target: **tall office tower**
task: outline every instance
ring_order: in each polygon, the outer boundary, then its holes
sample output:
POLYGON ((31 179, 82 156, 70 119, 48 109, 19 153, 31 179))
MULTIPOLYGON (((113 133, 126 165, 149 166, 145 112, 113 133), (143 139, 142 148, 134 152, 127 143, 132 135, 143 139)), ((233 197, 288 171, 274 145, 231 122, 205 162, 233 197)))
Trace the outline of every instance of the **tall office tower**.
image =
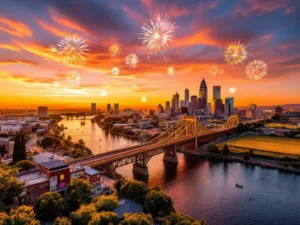
POLYGON ((38 106, 37 113, 39 118, 49 117, 48 116, 48 107, 46 106, 38 106))
POLYGON ((166 107, 165 105, 166 111, 166 113, 170 113, 168 114, 172 113, 172 109, 170 103, 170 101, 166 101, 166 107))
POLYGON ((248 106, 248 110, 246 112, 246 118, 248 119, 252 119, 256 118, 257 105, 256 104, 252 104, 248 106))
POLYGON ((192 114, 194 114, 194 110, 197 108, 198 108, 197 96, 191 96, 190 112, 190 114, 194 115, 192 114))
POLYGON ((256 104, 252 104, 248 106, 248 110, 251 110, 256 111, 257 109, 257 105, 256 104))
POLYGON ((214 101, 214 114, 219 117, 223 117, 224 115, 224 105, 222 101, 222 99, 218 99, 214 101))
POLYGON ((96 103, 91 103, 91 112, 96 112, 96 103))
POLYGON ((176 91, 176 94, 174 96, 174 112, 177 113, 179 112, 179 95, 176 91))
POLYGON ((163 114, 163 107, 160 103, 158 106, 158 114, 159 116, 162 112, 163 114))
POLYGON ((207 103, 206 109, 205 112, 209 115, 212 113, 211 108, 211 103, 207 103))
POLYGON ((111 104, 107 104, 107 112, 110 112, 111 110, 111 104))
POLYGON ((206 109, 207 101, 207 85, 204 79, 204 77, 200 85, 199 92, 199 108, 202 109, 206 109))
POLYGON ((225 101, 225 116, 229 117, 231 115, 234 113, 234 98, 232 97, 228 97, 230 98, 226 98, 225 101))
POLYGON ((213 100, 221 99, 221 86, 213 86, 213 100))
POLYGON ((175 111, 175 95, 173 95, 171 101, 171 103, 172 113, 176 112, 175 111))
POLYGON ((189 89, 186 88, 185 91, 185 100, 184 98, 185 103, 185 107, 188 107, 189 105, 189 89))
POLYGON ((278 106, 276 108, 275 106, 274 115, 276 115, 280 117, 282 117, 283 113, 283 111, 282 107, 278 106))
POLYGON ((186 107, 186 102, 184 100, 180 100, 180 107, 186 107))
POLYGON ((118 114, 119 112, 119 104, 118 103, 114 103, 114 114, 118 114))

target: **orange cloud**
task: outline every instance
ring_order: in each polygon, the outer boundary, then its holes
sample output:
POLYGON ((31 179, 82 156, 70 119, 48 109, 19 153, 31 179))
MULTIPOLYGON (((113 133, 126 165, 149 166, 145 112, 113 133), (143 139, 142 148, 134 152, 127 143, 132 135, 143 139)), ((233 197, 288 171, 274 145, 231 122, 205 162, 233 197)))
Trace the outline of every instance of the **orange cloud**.
POLYGON ((0 25, 0 30, 14 36, 20 37, 24 37, 28 36, 30 37, 32 36, 32 32, 24 23, 14 20, 9 19, 2 17, 0 17, 0 22, 2 25, 1 27, 0 25))
POLYGON ((40 20, 36 19, 37 23, 45 30, 52 34, 56 34, 55 35, 60 37, 64 37, 68 35, 70 34, 65 32, 66 31, 61 30, 58 28, 51 25, 49 25, 44 22, 40 20))
POLYGON ((36 63, 31 61, 21 60, 2 60, 4 61, 0 61, 0 66, 5 65, 11 65, 18 64, 25 65, 34 66, 38 64, 36 63))
POLYGON ((0 42, 0 48, 9 50, 14 51, 20 51, 20 49, 12 45, 3 43, 1 44, 0 42))
POLYGON ((218 45, 218 42, 210 36, 210 34, 209 30, 201 30, 189 36, 188 36, 181 38, 174 39, 174 40, 171 44, 171 45, 175 45, 177 47, 185 46, 186 45, 190 46, 202 44, 211 45, 215 46, 218 45))

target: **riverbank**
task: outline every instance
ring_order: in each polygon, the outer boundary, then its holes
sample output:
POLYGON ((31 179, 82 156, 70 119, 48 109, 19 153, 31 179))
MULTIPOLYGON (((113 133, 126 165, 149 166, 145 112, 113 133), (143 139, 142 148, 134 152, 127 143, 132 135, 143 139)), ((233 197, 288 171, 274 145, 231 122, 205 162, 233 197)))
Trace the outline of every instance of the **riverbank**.
POLYGON ((283 166, 278 164, 278 161, 264 159, 254 158, 253 157, 249 160, 245 160, 243 156, 233 154, 226 156, 219 154, 215 154, 204 151, 184 150, 180 150, 178 151, 187 154, 206 158, 210 158, 219 159, 224 161, 237 162, 243 163, 248 165, 252 165, 259 166, 263 168, 269 168, 276 169, 284 171, 297 173, 300 174, 300 170, 290 167, 283 166))

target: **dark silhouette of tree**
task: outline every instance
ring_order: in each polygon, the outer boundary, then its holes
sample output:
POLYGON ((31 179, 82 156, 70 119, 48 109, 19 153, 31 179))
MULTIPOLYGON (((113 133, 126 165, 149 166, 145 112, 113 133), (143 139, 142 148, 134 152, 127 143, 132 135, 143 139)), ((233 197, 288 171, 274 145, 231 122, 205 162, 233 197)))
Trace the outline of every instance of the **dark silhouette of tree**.
POLYGON ((222 155, 227 156, 228 156, 228 155, 230 152, 229 148, 227 144, 226 143, 223 147, 222 151, 222 155))

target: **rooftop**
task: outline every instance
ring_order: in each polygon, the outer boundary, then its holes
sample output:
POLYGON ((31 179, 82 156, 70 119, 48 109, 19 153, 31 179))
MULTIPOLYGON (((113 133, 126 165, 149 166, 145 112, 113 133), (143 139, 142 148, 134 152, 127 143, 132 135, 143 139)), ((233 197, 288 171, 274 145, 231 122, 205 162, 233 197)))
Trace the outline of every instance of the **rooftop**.
POLYGON ((91 175, 95 175, 100 173, 101 172, 97 170, 92 168, 93 167, 87 166, 83 166, 85 169, 85 173, 91 175))
POLYGON ((50 171, 55 170, 61 169, 64 168, 68 168, 68 164, 60 160, 52 160, 54 161, 42 162, 41 165, 42 165, 50 170, 50 171))
POLYGON ((17 179, 20 180, 20 181, 25 183, 25 187, 28 186, 40 183, 47 181, 48 181, 48 177, 47 177, 39 172, 30 172, 32 173, 28 173, 21 175, 18 176, 17 179))

